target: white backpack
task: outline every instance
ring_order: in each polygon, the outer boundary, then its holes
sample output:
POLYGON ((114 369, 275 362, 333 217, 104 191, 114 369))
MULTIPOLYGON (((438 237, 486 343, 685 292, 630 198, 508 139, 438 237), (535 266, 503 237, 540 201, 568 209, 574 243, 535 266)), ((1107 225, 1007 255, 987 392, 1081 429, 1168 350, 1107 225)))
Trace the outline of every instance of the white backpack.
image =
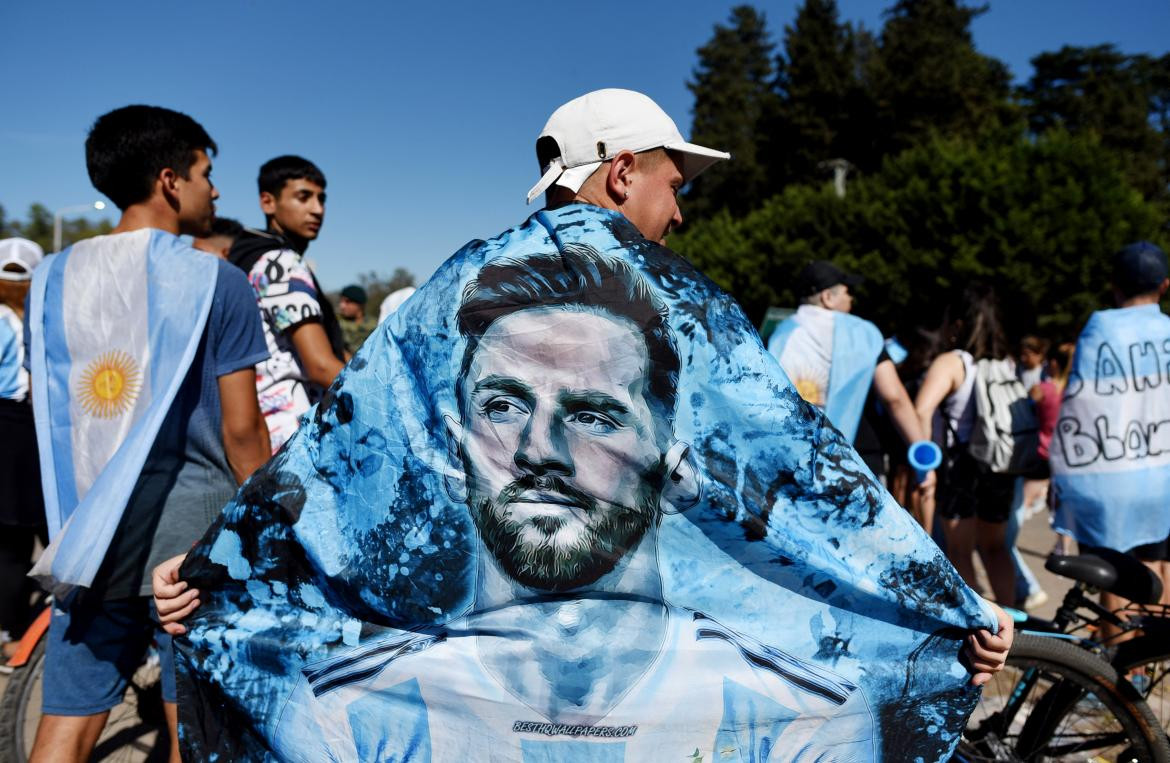
POLYGON ((1039 438, 1039 427, 1033 402, 1015 372, 1014 364, 1007 360, 984 359, 977 362, 973 394, 976 398, 976 417, 968 448, 971 456, 988 467, 992 473, 1023 474, 1033 470, 1042 463, 1038 452, 1039 438))

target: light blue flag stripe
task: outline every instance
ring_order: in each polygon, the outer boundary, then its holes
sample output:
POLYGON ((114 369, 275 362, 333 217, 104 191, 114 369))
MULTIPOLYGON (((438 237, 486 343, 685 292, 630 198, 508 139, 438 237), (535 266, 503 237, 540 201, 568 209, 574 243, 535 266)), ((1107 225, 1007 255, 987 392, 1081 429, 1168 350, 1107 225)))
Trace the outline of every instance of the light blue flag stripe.
POLYGON ((828 417, 851 443, 855 438, 874 373, 876 360, 881 351, 883 339, 879 330, 872 323, 848 314, 843 313, 836 316, 834 322, 833 367, 830 373, 827 412, 828 417))
POLYGON ((1163 541, 1167 536, 1169 521, 1165 511, 1153 504, 1160 503, 1164 506, 1170 493, 1170 471, 1162 467, 1124 472, 1124 479, 1115 479, 1107 483, 1098 475, 1065 474, 1059 478, 1061 494, 1071 496, 1099 496, 1107 510, 1111 505, 1115 511, 1084 511, 1084 504, 1071 501, 1062 501, 1058 504, 1054 519, 1055 525, 1074 537, 1096 545, 1126 550, 1135 546, 1163 541), (1132 506, 1154 508, 1150 510, 1129 511, 1124 508, 1132 506))
POLYGON ((49 256, 43 266, 35 270, 30 295, 30 371, 35 419, 37 423, 39 456, 42 467, 41 474, 47 521, 50 538, 56 537, 65 519, 58 507, 76 505, 77 501, 73 469, 54 469, 56 463, 72 463, 72 446, 69 434, 69 406, 50 406, 49 401, 68 399, 67 376, 50 375, 47 369, 51 358, 55 366, 60 361, 57 357, 66 347, 63 325, 56 321, 46 327, 44 317, 46 312, 52 315, 61 315, 60 291, 47 292, 47 280, 61 278, 69 253, 68 249, 64 253, 49 256), (48 432, 44 432, 43 422, 48 422, 48 432), (36 352, 37 347, 45 348, 43 352, 36 352))
MULTIPOLYGON (((882 349, 883 339, 879 330, 872 323, 846 313, 838 313, 833 316, 833 336, 832 357, 824 411, 826 416, 850 443, 855 438, 875 369, 875 362, 882 349)), ((787 343, 793 332, 799 328, 799 322, 790 316, 777 327, 768 341, 768 350, 779 361, 782 357, 787 343)))

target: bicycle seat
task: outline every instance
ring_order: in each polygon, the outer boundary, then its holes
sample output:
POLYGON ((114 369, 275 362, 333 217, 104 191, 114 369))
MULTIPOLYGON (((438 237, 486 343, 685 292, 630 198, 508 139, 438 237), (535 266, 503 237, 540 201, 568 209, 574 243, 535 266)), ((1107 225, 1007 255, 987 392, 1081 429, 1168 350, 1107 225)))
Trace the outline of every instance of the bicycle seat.
POLYGON ((1108 549, 1097 549, 1095 554, 1085 554, 1074 556, 1049 556, 1045 564, 1047 570, 1057 575, 1079 581, 1098 589, 1110 592, 1136 603, 1147 604, 1157 603, 1161 599, 1162 585, 1159 577, 1138 560, 1126 554, 1108 549))

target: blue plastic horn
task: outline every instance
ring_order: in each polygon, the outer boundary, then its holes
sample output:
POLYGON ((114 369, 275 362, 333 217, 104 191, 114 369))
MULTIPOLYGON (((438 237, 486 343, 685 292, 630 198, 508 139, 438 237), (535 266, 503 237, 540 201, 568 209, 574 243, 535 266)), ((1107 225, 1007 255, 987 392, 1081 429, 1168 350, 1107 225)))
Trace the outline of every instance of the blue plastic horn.
POLYGON ((918 484, 926 478, 926 473, 939 467, 942 460, 942 453, 938 445, 931 441, 917 441, 910 445, 908 453, 908 462, 915 471, 918 484))

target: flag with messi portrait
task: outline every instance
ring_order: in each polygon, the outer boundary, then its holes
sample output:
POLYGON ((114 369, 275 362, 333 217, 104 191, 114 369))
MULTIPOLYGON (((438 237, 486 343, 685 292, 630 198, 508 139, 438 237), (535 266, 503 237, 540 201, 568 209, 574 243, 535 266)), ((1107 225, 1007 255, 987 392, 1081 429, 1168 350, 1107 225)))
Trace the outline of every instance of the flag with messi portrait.
POLYGON ((211 306, 217 277, 216 258, 191 255, 192 250, 176 236, 160 230, 145 229, 87 239, 47 258, 35 271, 29 297, 29 363, 47 522, 51 542, 31 573, 58 597, 93 583, 170 406, 195 356, 211 306))
POLYGON ((369 338, 292 440, 242 487, 181 570, 203 601, 179 647, 182 745, 189 760, 390 761, 644 761, 939 760, 947 758, 978 696, 958 658, 967 628, 993 626, 995 620, 912 519, 889 497, 823 414, 798 396, 738 306, 683 259, 644 238, 617 213, 578 204, 543 212, 492 240, 472 242, 452 258, 369 338))

